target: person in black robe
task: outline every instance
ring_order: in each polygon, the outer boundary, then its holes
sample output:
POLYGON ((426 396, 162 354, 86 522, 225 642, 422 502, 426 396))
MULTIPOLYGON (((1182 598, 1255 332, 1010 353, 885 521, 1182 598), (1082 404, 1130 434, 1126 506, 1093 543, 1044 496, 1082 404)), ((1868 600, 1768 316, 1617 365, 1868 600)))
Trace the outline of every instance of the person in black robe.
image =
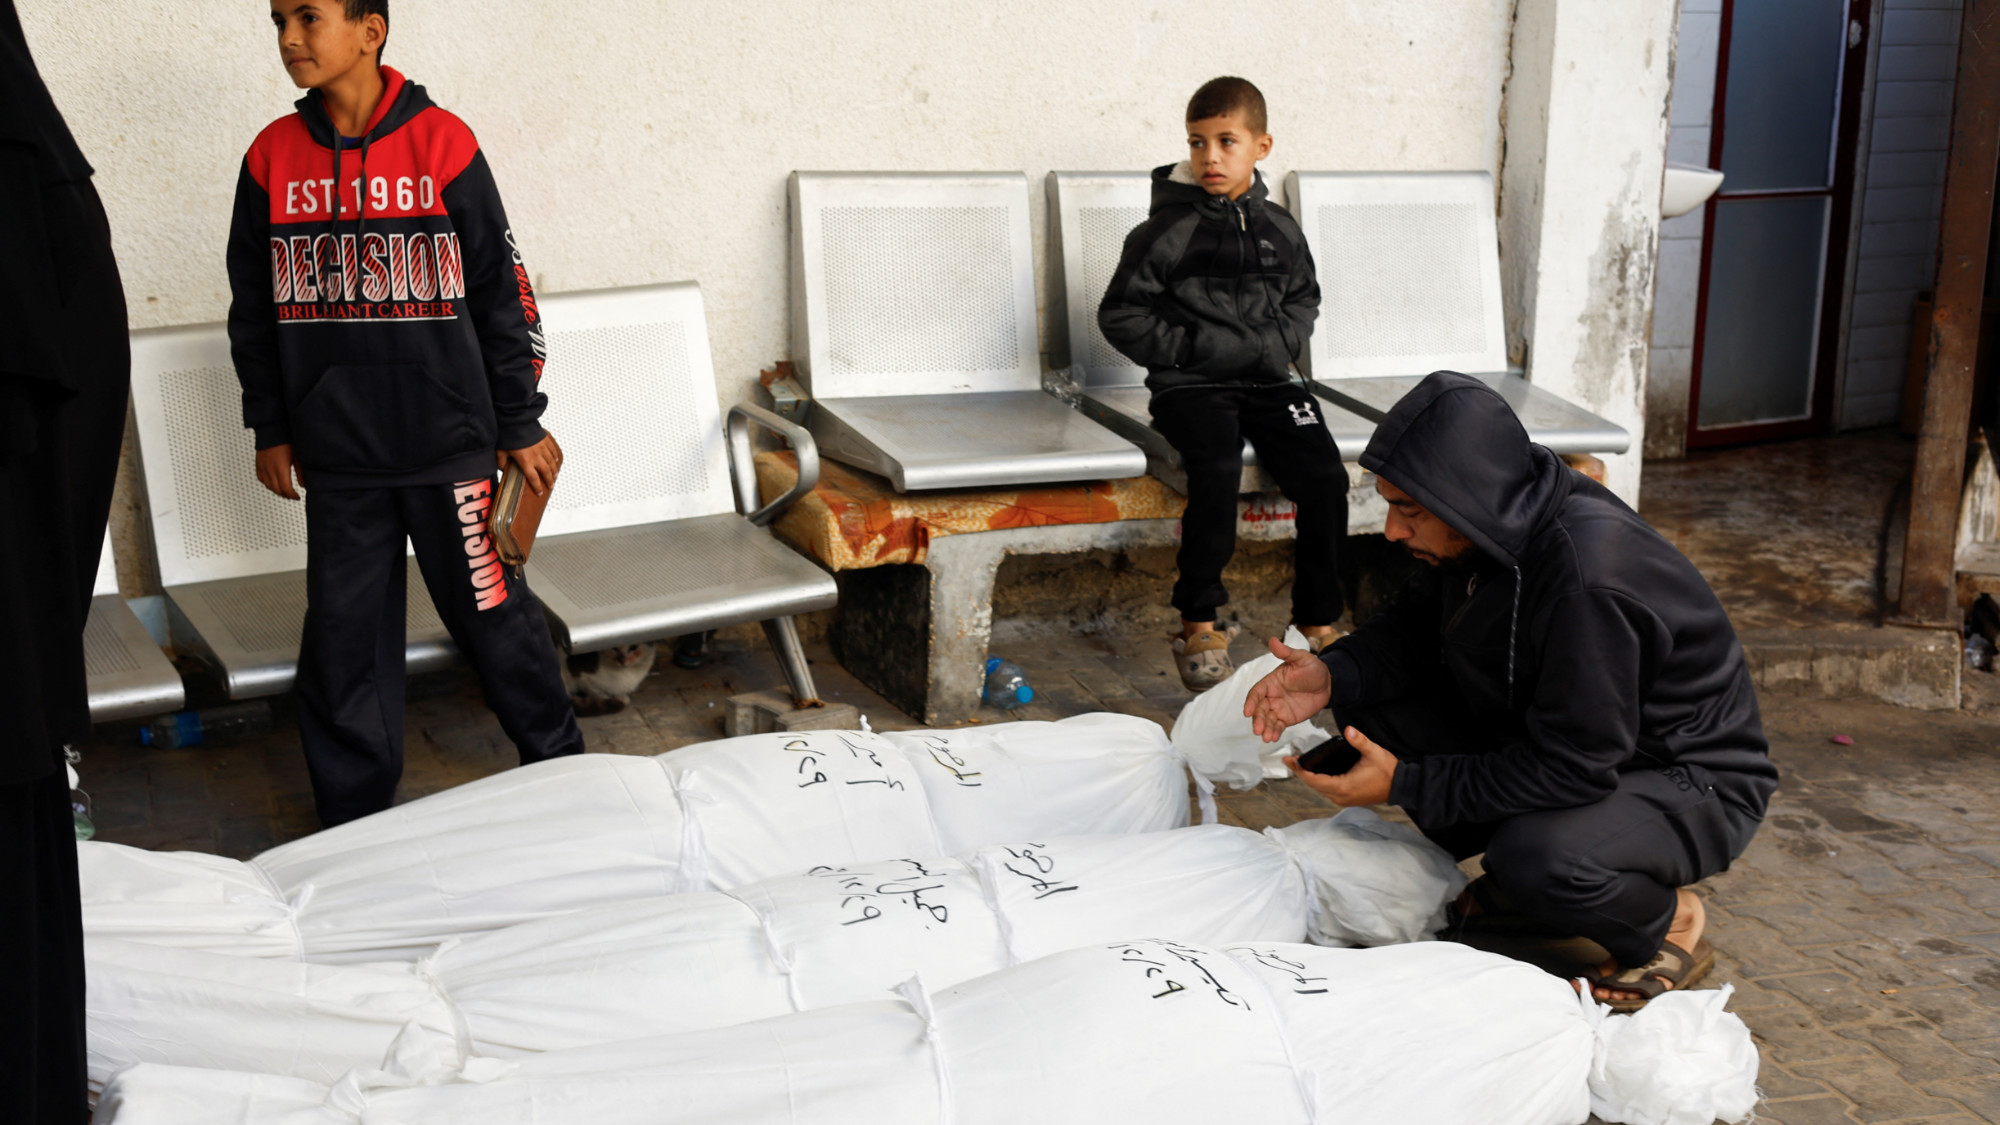
POLYGON ((63 750, 90 730, 82 639, 115 478, 128 398, 130 360, 125 301, 103 210, 85 161, 33 64, 13 0, 0 0, 0 304, 9 325, 0 354, 0 712, 7 727, 0 741, 0 966, 0 1122, 75 1125, 87 1120, 82 931, 75 839, 63 750))

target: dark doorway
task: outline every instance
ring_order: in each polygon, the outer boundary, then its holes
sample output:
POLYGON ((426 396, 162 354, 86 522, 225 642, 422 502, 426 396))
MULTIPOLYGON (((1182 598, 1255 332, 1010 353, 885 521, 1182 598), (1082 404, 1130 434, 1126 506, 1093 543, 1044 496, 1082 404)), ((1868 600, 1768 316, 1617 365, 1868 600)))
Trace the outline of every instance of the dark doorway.
POLYGON ((1706 205, 1687 433, 1689 447, 1729 444, 1826 432, 1831 415, 1853 193, 1852 181, 1868 35, 1869 0, 1723 0, 1710 164, 1726 174, 1721 191, 1706 205))

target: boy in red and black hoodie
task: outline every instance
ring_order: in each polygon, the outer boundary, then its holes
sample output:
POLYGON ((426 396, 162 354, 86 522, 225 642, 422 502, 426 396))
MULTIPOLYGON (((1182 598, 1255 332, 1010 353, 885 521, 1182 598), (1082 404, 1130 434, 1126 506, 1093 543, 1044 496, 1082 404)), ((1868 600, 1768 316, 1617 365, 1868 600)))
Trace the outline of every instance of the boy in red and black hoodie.
POLYGON ((308 94, 253 142, 240 172, 227 258, 232 294, 228 328, 248 426, 256 433, 258 480, 282 498, 299 499, 293 480, 307 487, 308 598, 296 686, 302 739, 321 821, 330 826, 389 807, 402 769, 406 626, 404 542, 411 542, 433 602, 455 643, 480 675, 487 700, 526 763, 583 751, 582 741, 541 610, 519 572, 500 563, 486 531, 496 467, 517 461, 536 494, 546 494, 561 466, 561 450, 537 422, 547 401, 537 387, 545 356, 538 310, 490 171, 469 128, 378 59, 388 31, 387 0, 270 0, 286 72, 308 94))

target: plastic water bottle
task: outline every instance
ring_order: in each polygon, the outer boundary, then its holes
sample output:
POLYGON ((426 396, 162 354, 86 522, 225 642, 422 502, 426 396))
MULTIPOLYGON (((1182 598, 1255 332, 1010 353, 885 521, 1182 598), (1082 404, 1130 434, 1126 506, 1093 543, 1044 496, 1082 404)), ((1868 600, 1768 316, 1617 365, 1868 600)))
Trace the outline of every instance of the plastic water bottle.
POLYGON ((1034 700, 1034 689, 1030 686, 1022 669, 1010 661, 996 657, 989 657, 984 665, 986 673, 982 698, 984 702, 1003 710, 1011 710, 1034 700))
POLYGON ((79 842, 93 838, 95 834, 95 827, 90 815, 91 801, 87 793, 79 789, 72 788, 70 796, 72 806, 75 837, 79 842))
POLYGON ((158 718, 139 730, 142 745, 174 748, 195 746, 252 737, 272 730, 273 720, 270 704, 260 700, 200 710, 190 710, 158 718))

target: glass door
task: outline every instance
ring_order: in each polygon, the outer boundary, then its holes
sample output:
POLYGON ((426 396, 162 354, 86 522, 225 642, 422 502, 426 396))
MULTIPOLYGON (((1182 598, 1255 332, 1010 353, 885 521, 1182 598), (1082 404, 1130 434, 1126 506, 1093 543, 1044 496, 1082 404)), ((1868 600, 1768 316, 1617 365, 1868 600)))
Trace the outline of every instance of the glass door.
POLYGON ((1868 10, 1868 0, 1724 0, 1710 161, 1726 175, 1721 190, 1706 206, 1690 404, 1689 446, 1725 444, 1823 432, 1830 416, 1850 209, 1853 155, 1868 10))

